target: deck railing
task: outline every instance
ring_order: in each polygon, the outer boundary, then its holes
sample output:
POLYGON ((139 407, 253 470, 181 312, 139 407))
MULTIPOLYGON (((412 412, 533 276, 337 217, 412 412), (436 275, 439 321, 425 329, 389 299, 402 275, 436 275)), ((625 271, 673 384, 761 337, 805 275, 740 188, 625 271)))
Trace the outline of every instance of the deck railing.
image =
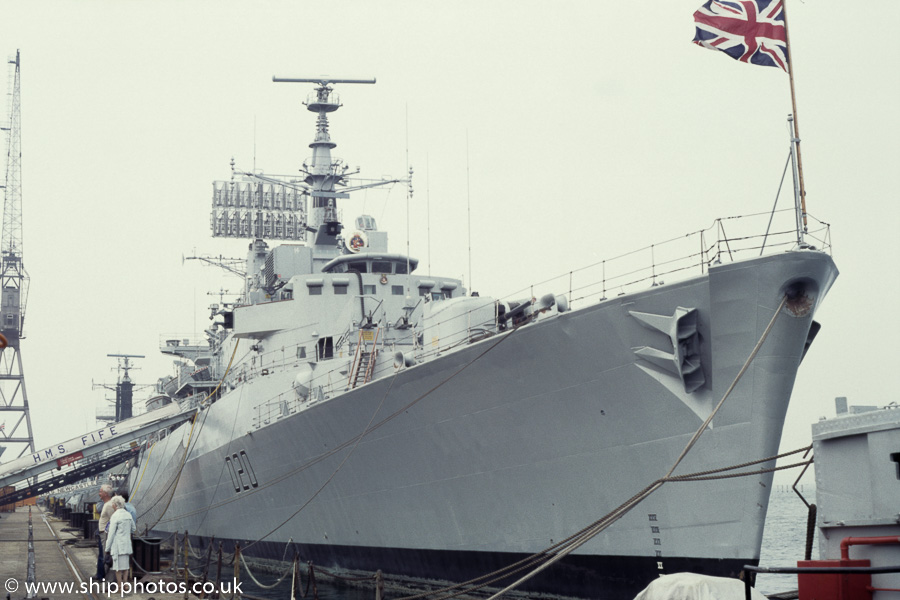
POLYGON ((549 291, 566 295, 572 307, 578 302, 593 302, 705 273, 713 265, 796 248, 802 246, 831 253, 830 225, 809 215, 809 229, 801 240, 793 224, 794 208, 779 211, 737 216, 716 219, 710 227, 597 262, 533 284, 503 297, 507 299, 538 296, 549 291))
MULTIPOLYGON (((597 302, 609 297, 642 290, 706 273, 712 265, 799 248, 801 244, 795 228, 793 208, 773 213, 761 213, 716 219, 710 227, 597 262, 533 284, 499 299, 504 300, 539 297, 549 292, 566 295, 570 306, 597 302)), ((345 389, 352 354, 335 351, 335 360, 323 361, 309 382, 310 398, 299 398, 290 388, 254 406, 253 426, 258 428, 298 411, 305 404, 325 400, 345 389)), ((298 346, 285 346, 269 350, 234 371, 230 378, 233 384, 284 370, 297 369, 307 359, 299 357, 298 346)), ((804 247, 831 253, 830 225, 810 216, 810 226, 803 238, 804 247)), ((396 372, 392 361, 380 361, 369 379, 373 380, 396 372)), ((427 360, 442 349, 420 349, 416 355, 419 360, 427 360)))

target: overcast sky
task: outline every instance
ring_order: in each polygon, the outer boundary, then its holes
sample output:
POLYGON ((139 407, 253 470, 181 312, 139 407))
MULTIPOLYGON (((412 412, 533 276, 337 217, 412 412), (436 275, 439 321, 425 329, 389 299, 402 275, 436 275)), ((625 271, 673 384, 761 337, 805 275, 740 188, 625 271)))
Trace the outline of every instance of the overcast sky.
MULTIPOLYGON (((788 152, 787 114, 791 112, 788 76, 778 69, 746 65, 692 44, 694 12, 702 0, 429 2, 16 2, 0 1, 0 55, 22 54, 22 127, 25 265, 31 277, 23 356, 36 440, 41 447, 94 428, 93 414, 105 396, 91 382, 115 382, 113 352, 147 355, 132 378, 145 384, 171 372, 171 362, 156 351, 161 337, 188 337, 208 326, 209 292, 242 284, 183 256, 201 253, 243 257, 247 242, 210 238, 209 213, 212 180, 229 178, 231 157, 241 169, 293 174, 310 151, 315 117, 301 104, 312 86, 270 82, 277 76, 377 77, 378 84, 339 86, 345 106, 331 118, 335 152, 370 177, 403 176, 408 158, 415 170, 409 241, 411 253, 437 274, 463 278, 484 295, 500 295, 609 257, 707 227, 717 217, 770 211, 788 152), (468 267, 467 200, 472 208, 472 271, 468 267)), ((890 28, 900 20, 900 3, 890 0, 848 3, 793 0, 788 4, 809 212, 832 225, 833 254, 841 275, 816 318, 824 325, 798 376, 782 447, 790 450, 809 442, 811 422, 834 414, 833 397, 844 395, 857 405, 897 401, 899 325, 897 295, 900 164, 900 49, 890 28)), ((391 250, 406 251, 406 189, 360 192, 341 206, 345 223, 365 211, 391 232, 391 250)))

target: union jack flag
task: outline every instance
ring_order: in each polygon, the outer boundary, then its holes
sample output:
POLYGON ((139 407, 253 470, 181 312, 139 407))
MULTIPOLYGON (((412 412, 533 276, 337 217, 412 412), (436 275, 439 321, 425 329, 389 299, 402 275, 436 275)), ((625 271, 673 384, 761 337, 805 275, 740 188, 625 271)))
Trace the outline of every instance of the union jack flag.
POLYGON ((784 22, 783 0, 710 0, 694 13, 696 28, 694 43, 707 48, 724 52, 733 58, 743 62, 767 66, 779 67, 787 72, 789 62, 786 33, 784 22))

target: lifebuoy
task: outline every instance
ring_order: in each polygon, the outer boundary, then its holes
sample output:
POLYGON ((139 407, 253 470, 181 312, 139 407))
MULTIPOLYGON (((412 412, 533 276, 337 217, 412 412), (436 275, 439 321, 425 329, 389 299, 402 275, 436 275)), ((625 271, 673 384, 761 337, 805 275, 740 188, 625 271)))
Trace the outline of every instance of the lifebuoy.
POLYGON ((0 334, 0 350, 5 349, 8 345, 8 341, 6 337, 1 333, 0 334))

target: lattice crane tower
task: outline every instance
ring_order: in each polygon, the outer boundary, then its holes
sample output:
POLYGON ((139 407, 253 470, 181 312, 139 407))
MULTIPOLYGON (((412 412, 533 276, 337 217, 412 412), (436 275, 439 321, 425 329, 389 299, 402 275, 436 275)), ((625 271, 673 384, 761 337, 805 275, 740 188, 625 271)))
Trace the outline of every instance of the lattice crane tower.
POLYGON ((29 280, 23 261, 21 165, 20 61, 19 50, 10 60, 9 115, 8 140, 2 233, 0 242, 0 331, 7 341, 7 347, 0 352, 0 448, 0 461, 9 461, 35 449, 21 357, 20 341, 24 338, 23 328, 29 280))

